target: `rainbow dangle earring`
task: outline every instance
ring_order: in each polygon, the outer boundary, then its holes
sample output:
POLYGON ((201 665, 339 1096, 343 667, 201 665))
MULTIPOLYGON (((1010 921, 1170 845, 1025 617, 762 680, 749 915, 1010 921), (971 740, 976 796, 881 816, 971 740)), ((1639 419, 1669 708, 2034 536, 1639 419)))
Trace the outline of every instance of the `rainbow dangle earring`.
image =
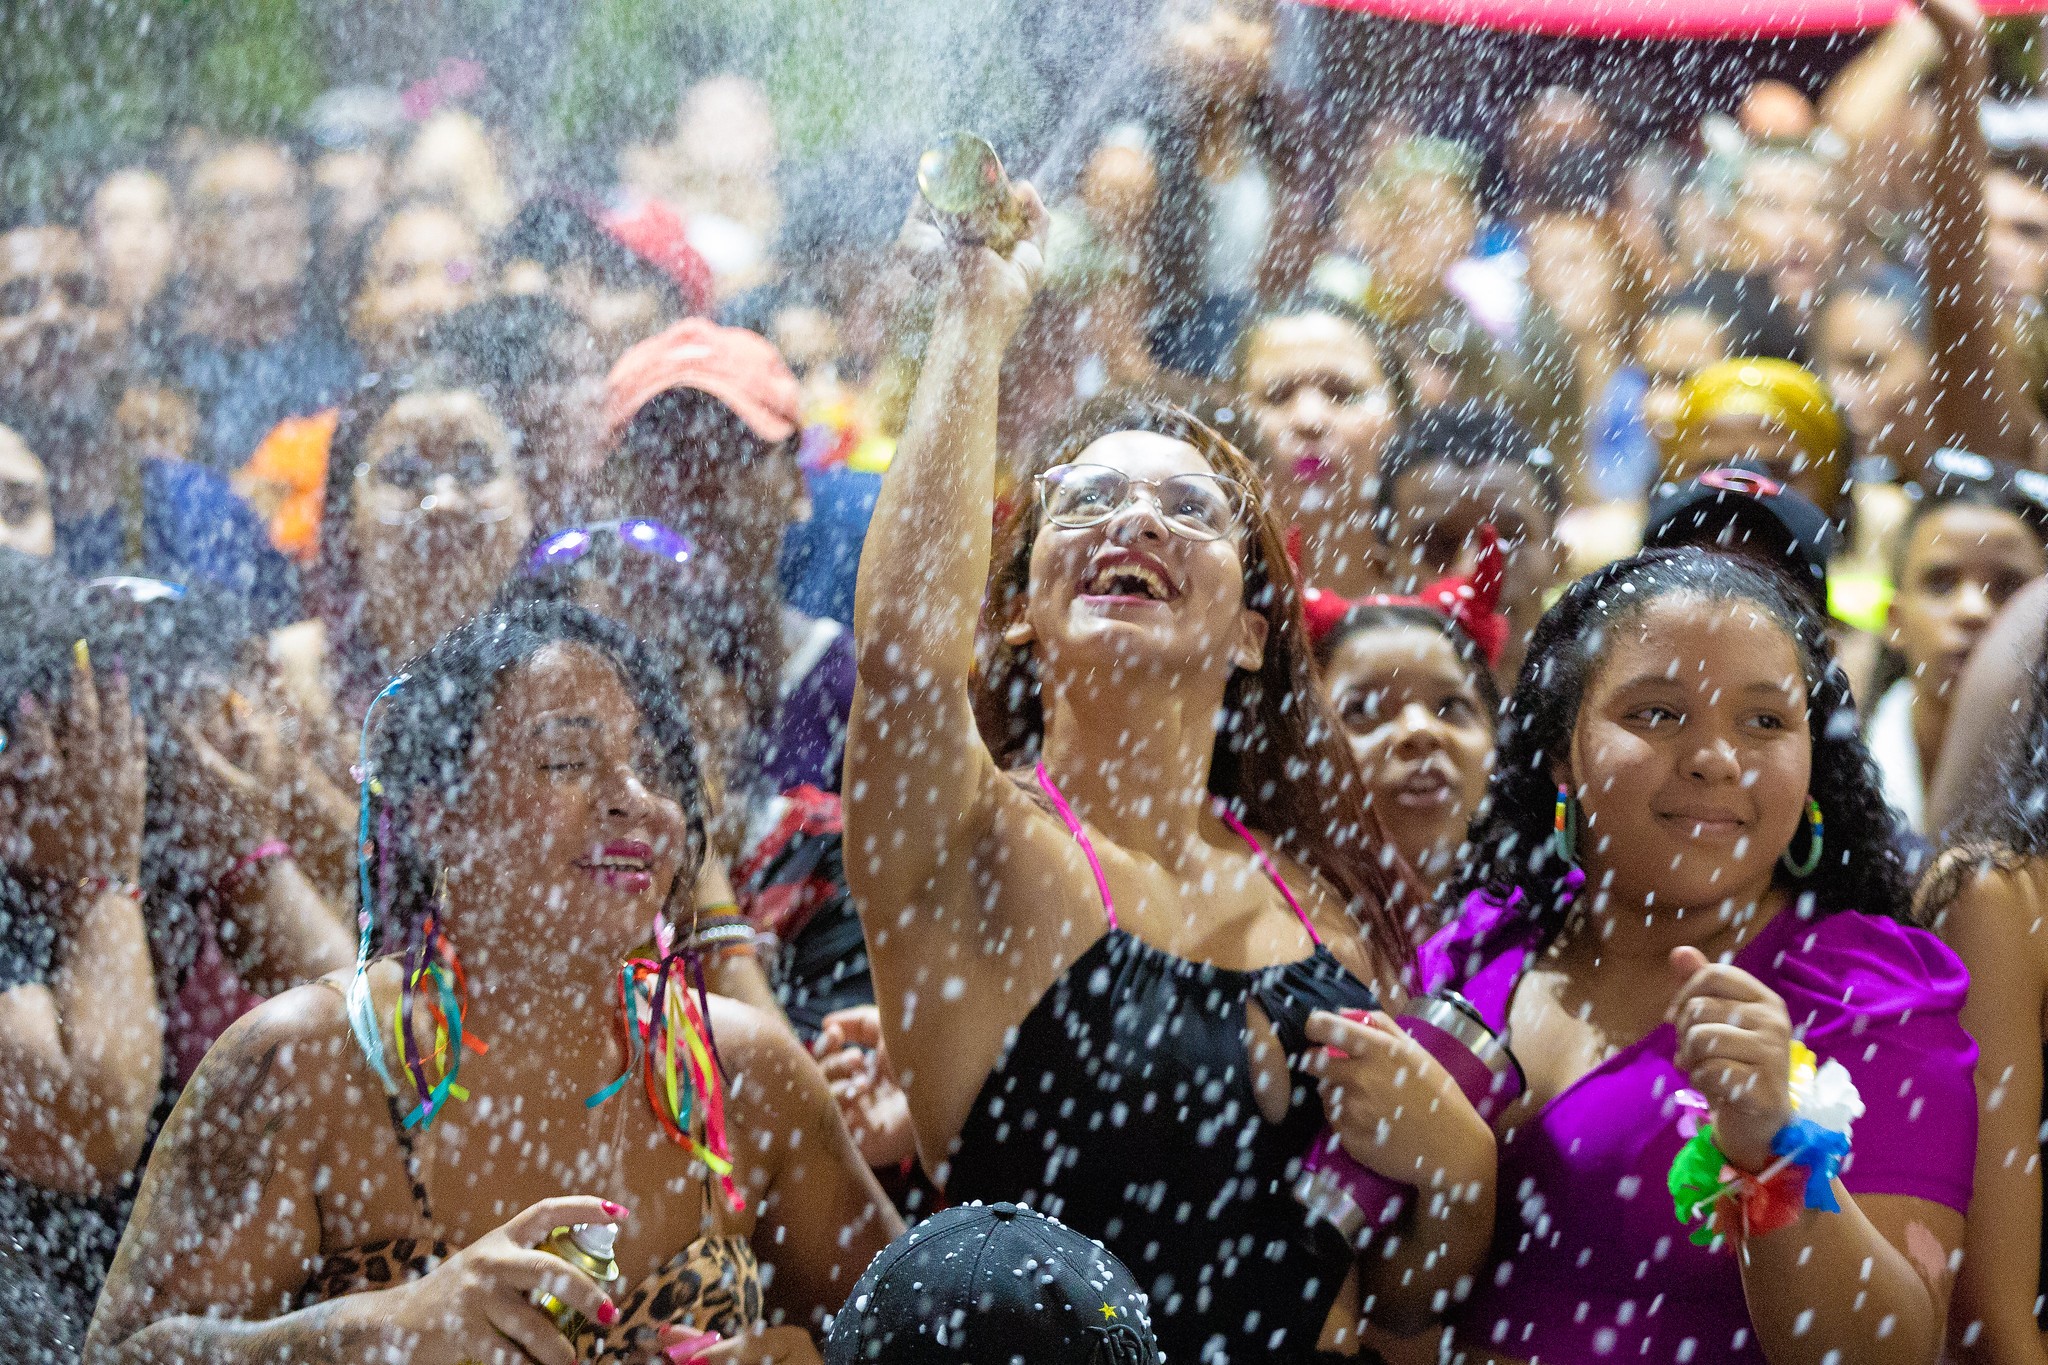
POLYGON ((1562 860, 1568 864, 1576 865, 1576 832, 1575 828, 1577 813, 1567 784, 1560 783, 1557 789, 1552 840, 1553 849, 1562 860))
POLYGON ((1795 863, 1789 844, 1781 857, 1781 862, 1788 873, 1797 878, 1809 877, 1819 867, 1823 851, 1824 822, 1821 809, 1816 799, 1810 795, 1803 816, 1803 823, 1809 827, 1809 838, 1805 856, 1795 863))

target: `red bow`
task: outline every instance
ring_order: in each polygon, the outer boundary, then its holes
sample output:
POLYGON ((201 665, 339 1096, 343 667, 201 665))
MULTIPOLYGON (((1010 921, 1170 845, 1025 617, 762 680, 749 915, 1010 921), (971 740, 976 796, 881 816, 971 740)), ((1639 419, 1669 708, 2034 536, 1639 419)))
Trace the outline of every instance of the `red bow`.
MULTIPOLYGON (((1478 528, 1479 550, 1475 570, 1470 576, 1452 575, 1440 578, 1413 595, 1374 594, 1353 600, 1313 587, 1303 587, 1303 609, 1312 643, 1323 640, 1354 606, 1411 606, 1437 611, 1459 625, 1474 642, 1490 667, 1497 664, 1508 639, 1509 621, 1497 611, 1504 582, 1505 556, 1490 522, 1478 528)), ((1290 533, 1290 558, 1297 558, 1298 537, 1290 533)))

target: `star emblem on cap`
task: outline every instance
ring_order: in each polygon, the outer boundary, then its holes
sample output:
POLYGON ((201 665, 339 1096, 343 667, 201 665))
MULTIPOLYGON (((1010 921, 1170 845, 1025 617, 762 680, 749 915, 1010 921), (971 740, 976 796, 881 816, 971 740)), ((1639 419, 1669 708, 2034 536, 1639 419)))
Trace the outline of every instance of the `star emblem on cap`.
POLYGON ((1118 1316, 1118 1310, 1105 1301, 1100 1310, 1105 1321, 1112 1320, 1118 1316))

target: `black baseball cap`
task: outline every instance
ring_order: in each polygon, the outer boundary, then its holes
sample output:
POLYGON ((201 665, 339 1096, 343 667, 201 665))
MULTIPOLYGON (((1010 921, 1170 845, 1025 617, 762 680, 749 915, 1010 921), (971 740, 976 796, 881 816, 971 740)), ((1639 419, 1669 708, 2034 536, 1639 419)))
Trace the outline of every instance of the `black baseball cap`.
POLYGON ((1645 549, 1691 546, 1735 554, 1777 568, 1825 614, 1828 592, 1827 565, 1839 546, 1840 534, 1834 522, 1812 501, 1761 471, 1741 466, 1712 469, 1685 483, 1664 491, 1652 502, 1643 540, 1645 549))
POLYGON ((1164 1359, 1150 1327, 1148 1300, 1124 1264, 1100 1244, 1029 1208, 1009 1203, 973 1204, 943 1211, 910 1229, 878 1254, 832 1322, 825 1352, 826 1365, 1156 1365, 1164 1359))

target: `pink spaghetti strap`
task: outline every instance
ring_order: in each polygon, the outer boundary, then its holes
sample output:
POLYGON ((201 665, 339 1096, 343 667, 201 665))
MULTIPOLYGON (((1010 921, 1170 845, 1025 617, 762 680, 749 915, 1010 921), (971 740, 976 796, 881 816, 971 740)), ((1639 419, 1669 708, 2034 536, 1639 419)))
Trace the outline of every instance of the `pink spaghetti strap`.
POLYGON ((1322 941, 1313 925, 1282 877, 1274 861, 1252 833, 1219 799, 1215 803, 1215 810, 1220 819, 1247 843, 1259 863, 1297 918, 1316 947, 1322 947, 1322 941))
MULTIPOLYGON (((1036 779, 1085 855, 1096 882, 1108 924, 1113 929, 1119 928, 1109 887, 1097 855, 1082 825, 1040 761, 1035 768, 1036 779)), ((1322 940, 1281 875, 1275 863, 1254 835, 1219 799, 1214 808, 1220 819, 1249 846, 1255 858, 1316 946, 1321 948, 1322 940)))
POLYGON ((1119 928, 1109 887, 1097 855, 1081 824, 1051 778, 1044 764, 1041 760, 1035 768, 1036 779, 1085 855, 1097 885, 1107 923, 1112 930, 1119 928))

